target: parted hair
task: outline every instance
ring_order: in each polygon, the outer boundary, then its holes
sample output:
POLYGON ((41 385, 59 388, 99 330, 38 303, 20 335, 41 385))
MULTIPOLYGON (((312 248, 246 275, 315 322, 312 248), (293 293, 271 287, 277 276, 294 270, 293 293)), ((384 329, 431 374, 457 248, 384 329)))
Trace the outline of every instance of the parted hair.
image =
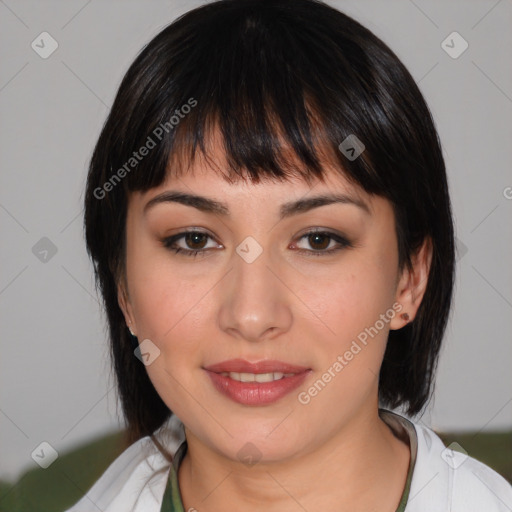
POLYGON ((207 143, 214 129, 220 133, 227 161, 226 179, 237 180, 244 171, 256 184, 261 178, 283 179, 296 174, 308 181, 325 176, 321 156, 327 153, 342 175, 367 192, 388 199, 394 209, 400 269, 411 266, 412 258, 426 239, 431 240, 432 258, 426 290, 415 319, 402 329, 390 331, 379 379, 379 400, 382 405, 415 415, 422 411, 432 395, 437 362, 450 311, 455 268, 454 231, 444 159, 431 113, 414 79, 389 47, 357 21, 319 0, 219 0, 191 9, 163 29, 143 48, 125 74, 92 155, 86 184, 84 224, 87 249, 93 263, 97 287, 101 294, 107 319, 113 367, 130 443, 151 434, 173 415, 152 385, 144 366, 134 354, 134 346, 118 302, 117 285, 124 276, 127 200, 131 191, 145 191, 162 184, 168 173, 182 173, 198 154, 208 157, 207 143), (354 160, 338 147, 351 134, 364 144, 364 152, 354 160), (181 165, 168 166, 172 158, 181 165), (144 158, 138 151, 146 146, 144 158))

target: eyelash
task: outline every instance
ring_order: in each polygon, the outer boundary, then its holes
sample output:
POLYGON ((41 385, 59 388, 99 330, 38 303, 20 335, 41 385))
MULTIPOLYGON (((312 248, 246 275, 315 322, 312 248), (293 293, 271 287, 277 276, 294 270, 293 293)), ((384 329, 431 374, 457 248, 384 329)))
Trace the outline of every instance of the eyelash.
MULTIPOLYGON (((299 241, 314 235, 320 235, 325 236, 337 242, 339 246, 333 249, 325 250, 314 250, 298 249, 297 252, 314 257, 331 255, 343 249, 355 247, 347 238, 328 231, 316 230, 312 230, 302 235, 299 239, 299 241)), ((195 257, 199 254, 205 255, 208 249, 200 249, 196 250, 184 249, 179 247, 175 247, 175 243, 189 234, 200 234, 212 239, 214 239, 206 233, 201 231, 187 231, 169 237, 162 240, 162 244, 168 249, 173 251, 177 254, 180 253, 185 256, 190 256, 195 257)))

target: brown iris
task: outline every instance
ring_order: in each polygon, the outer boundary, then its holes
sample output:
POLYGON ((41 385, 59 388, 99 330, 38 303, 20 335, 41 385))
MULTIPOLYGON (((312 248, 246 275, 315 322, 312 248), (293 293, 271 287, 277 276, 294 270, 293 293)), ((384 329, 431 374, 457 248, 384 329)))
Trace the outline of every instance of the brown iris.
POLYGON ((314 233, 307 236, 308 240, 312 248, 320 250, 325 249, 329 246, 330 240, 331 237, 325 234, 318 233, 314 233), (322 239, 324 243, 321 243, 322 239), (320 243, 318 242, 320 239, 320 243))
POLYGON ((184 236, 187 246, 191 249, 198 250, 203 249, 206 244, 207 239, 207 235, 200 233, 188 233, 184 236), (201 244, 201 241, 205 243, 201 244))

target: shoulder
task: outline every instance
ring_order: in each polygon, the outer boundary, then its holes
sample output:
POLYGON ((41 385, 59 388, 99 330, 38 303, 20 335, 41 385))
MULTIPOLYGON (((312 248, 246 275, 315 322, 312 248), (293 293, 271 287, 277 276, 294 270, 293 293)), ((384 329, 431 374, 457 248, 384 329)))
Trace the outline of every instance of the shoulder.
MULTIPOLYGON (((159 512, 170 468, 170 463, 149 436, 141 439, 131 445, 115 459, 112 463, 81 500, 65 512, 85 512, 92 509, 104 512, 159 512)), ((173 456, 184 438, 179 430, 180 422, 172 417, 168 424, 154 433, 158 440, 173 456)))
POLYGON ((418 450, 406 511, 411 512, 419 512, 437 510, 444 510, 454 512, 504 512, 512 510, 512 486, 500 475, 489 467, 470 456, 445 446, 437 434, 429 428, 417 423, 413 422, 417 434, 418 450))

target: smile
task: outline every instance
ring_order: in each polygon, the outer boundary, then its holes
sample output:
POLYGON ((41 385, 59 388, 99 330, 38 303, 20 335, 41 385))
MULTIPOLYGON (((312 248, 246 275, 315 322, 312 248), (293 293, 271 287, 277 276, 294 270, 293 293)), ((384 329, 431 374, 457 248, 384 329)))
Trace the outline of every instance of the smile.
POLYGON ((276 372, 255 374, 253 373, 226 372, 221 372, 220 375, 227 377, 240 382, 255 382, 262 383, 275 381, 286 377, 290 377, 296 374, 292 373, 288 373, 276 372))

